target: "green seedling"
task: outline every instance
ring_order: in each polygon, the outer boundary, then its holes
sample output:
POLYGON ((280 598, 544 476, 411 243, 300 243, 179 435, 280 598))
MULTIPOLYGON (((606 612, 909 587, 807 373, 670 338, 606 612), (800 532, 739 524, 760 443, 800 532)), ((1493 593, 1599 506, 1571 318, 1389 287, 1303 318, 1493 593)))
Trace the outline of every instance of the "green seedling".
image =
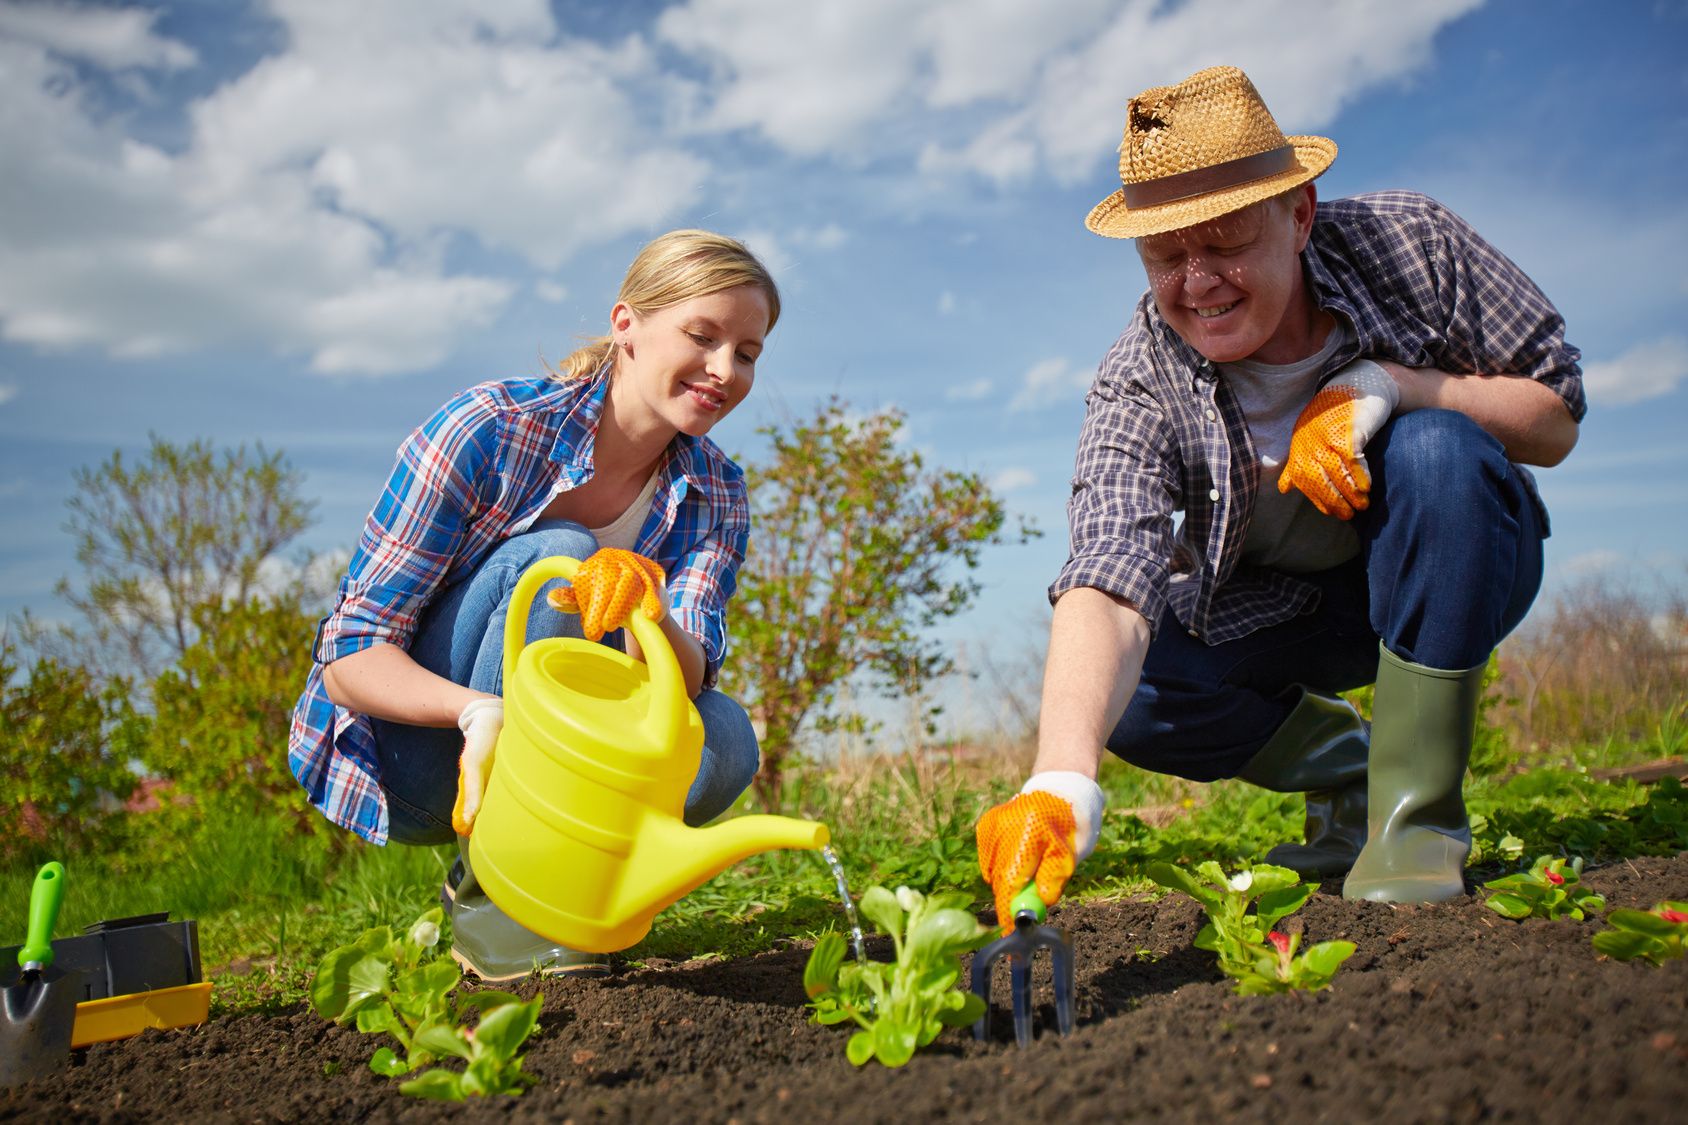
POLYGON ((1580 920, 1605 908, 1604 898, 1581 886, 1582 857, 1576 857, 1568 862, 1563 858, 1544 855, 1537 858, 1530 869, 1486 882, 1484 887, 1493 893, 1487 897, 1485 905, 1499 914, 1517 920, 1534 917, 1550 919, 1569 918, 1580 920))
POLYGON ((893 892, 876 885, 861 895, 859 912, 894 940, 894 962, 846 961, 846 940, 836 932, 825 933, 816 943, 805 970, 804 985, 816 1022, 831 1025, 853 1020, 859 1027, 847 1043, 847 1058, 859 1067, 873 1057, 889 1068, 905 1065, 916 1051, 930 1044, 945 1027, 971 1026, 985 1011, 984 1001, 971 992, 956 989, 962 970, 960 955, 984 945, 995 934, 966 909, 972 902, 964 892, 946 892, 924 895, 905 886, 893 892))
POLYGON ((389 1033, 403 1047, 405 1057, 382 1045, 370 1060, 370 1070, 386 1077, 399 1077, 448 1057, 464 1058, 468 1066, 461 1072, 436 1067, 400 1085, 401 1093, 436 1099, 460 1101, 469 1095, 518 1094, 537 1079, 522 1070, 522 1056, 515 1053, 535 1027, 543 996, 526 1003, 508 992, 487 989, 453 995, 461 979, 461 969, 439 949, 443 913, 438 907, 422 914, 399 939, 387 925, 366 930, 354 943, 330 951, 319 965, 309 993, 317 1013, 339 1024, 353 1023, 361 1033, 389 1033), (477 1012, 481 1015, 474 1029, 463 1025, 467 1015, 477 1012))
POLYGON ((1612 928, 1593 935, 1592 942, 1597 951, 1616 960, 1643 959, 1656 966, 1667 960, 1682 958, 1688 941, 1688 903, 1669 901, 1657 904, 1651 911, 1616 909, 1607 914, 1606 921, 1612 928))
POLYGON ((1296 872, 1272 865, 1255 865, 1228 877, 1216 861, 1204 861, 1193 872, 1165 862, 1150 863, 1146 874, 1159 885, 1189 895, 1204 909, 1209 920, 1194 940, 1195 947, 1215 951, 1221 971, 1236 981, 1238 994, 1249 995, 1298 990, 1316 990, 1328 987, 1338 968, 1355 950, 1355 944, 1345 941, 1322 942, 1298 954, 1300 936, 1276 932, 1275 923, 1299 909, 1316 890, 1319 884, 1302 884, 1296 872))

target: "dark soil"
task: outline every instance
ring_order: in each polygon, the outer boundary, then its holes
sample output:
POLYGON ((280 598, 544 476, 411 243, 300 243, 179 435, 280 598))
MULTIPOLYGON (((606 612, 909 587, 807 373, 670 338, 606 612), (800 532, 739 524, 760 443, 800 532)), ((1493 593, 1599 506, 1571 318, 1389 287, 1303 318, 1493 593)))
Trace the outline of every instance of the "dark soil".
MULTIPOLYGON (((1068 1039, 1046 1031, 1024 1052, 1011 1042, 1005 976, 998 986, 997 1040, 983 1045, 953 1030, 903 1068, 851 1067, 843 1052, 848 1030, 807 1021, 801 979, 807 950, 793 947, 748 959, 623 970, 606 980, 551 982, 526 1066, 543 1081, 523 1096, 452 1106, 413 1100, 365 1067, 379 1040, 331 1025, 305 1009, 218 1019, 200 1029, 156 1032, 78 1052, 65 1073, 0 1094, 0 1120, 415 1121, 449 1117, 558 1121, 1014 1121, 1018 1120, 1459 1121, 1677 1120, 1688 1093, 1688 960, 1662 966, 1600 960, 1588 942, 1602 922, 1510 922, 1470 898, 1436 906, 1390 907, 1320 893, 1297 916, 1309 941, 1346 938, 1359 946, 1329 991, 1239 998, 1193 941, 1199 912, 1188 899, 1084 905, 1053 912, 1075 941, 1079 1026, 1068 1039)), ((1649 907, 1663 899, 1688 899, 1688 854, 1622 862, 1584 874, 1611 906, 1649 907)), ((1039 1023, 1053 1022, 1045 966, 1040 988, 1039 1023)))

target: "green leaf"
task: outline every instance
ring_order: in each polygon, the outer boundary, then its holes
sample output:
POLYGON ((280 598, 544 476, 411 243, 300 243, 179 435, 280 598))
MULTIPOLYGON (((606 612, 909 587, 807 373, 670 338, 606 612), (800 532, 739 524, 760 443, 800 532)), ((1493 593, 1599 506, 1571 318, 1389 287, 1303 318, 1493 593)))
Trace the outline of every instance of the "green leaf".
POLYGON ((1533 913, 1531 903, 1519 895, 1508 892, 1499 892, 1487 898, 1485 905, 1495 912, 1512 919, 1525 919, 1533 913))
MULTIPOLYGON (((1277 921, 1299 909, 1316 890, 1316 885, 1291 885, 1268 890, 1260 895, 1256 905, 1258 922, 1263 931, 1269 931, 1277 921)), ((1261 868, 1255 868, 1257 874, 1261 868)), ((1257 879, 1256 886, 1261 885, 1257 879)))
POLYGON ((960 1007, 950 1007, 939 1012, 938 1017, 947 1027, 965 1027, 973 1024, 984 1015, 987 1008, 986 1002, 974 992, 966 991, 952 994, 961 998, 960 1007))
POLYGON ((1338 971, 1339 967, 1356 951, 1356 945, 1348 941, 1330 941, 1313 945, 1302 954, 1302 962, 1324 977, 1328 978, 1338 971))
POLYGON ((873 1057, 875 1047, 875 1037, 867 1031, 857 1031, 848 1041, 846 1051, 848 1060, 854 1065, 860 1067, 873 1057))
POLYGON ((461 1087, 461 1076, 454 1072, 441 1068, 435 1068, 401 1084, 399 1088, 402 1094, 434 1100, 460 1102, 466 1100, 461 1087))
POLYGON ((469 1059, 474 1053, 462 1029, 445 1023, 432 1023, 418 1029, 413 1040, 414 1048, 428 1051, 437 1056, 453 1056, 469 1059))
POLYGON ((358 1011, 355 1022, 358 1031, 362 1033, 392 1033, 403 1041, 408 1038, 409 1029, 401 1022, 390 1005, 384 1001, 374 1006, 358 1011))
POLYGON ((935 911, 926 911, 911 928, 908 938, 909 948, 907 954, 910 963, 920 965, 932 960, 978 947, 991 937, 992 931, 982 925, 974 915, 964 910, 951 908, 935 911))
POLYGON ((369 1062, 369 1068, 375 1073, 384 1077, 394 1077, 407 1073, 410 1069, 409 1063, 399 1059, 391 1048, 383 1046, 376 1051, 369 1062))
POLYGON ((805 993, 812 1000, 836 988, 839 970, 846 955, 846 943, 842 935, 829 931, 818 938, 805 967, 804 978, 805 993))
POLYGON ((878 885, 866 889, 859 902, 859 909, 862 915, 871 920, 880 931, 901 940, 904 915, 892 892, 878 885))
POLYGON ((1300 875, 1291 869, 1269 864, 1258 864, 1249 869, 1254 879, 1247 892, 1254 896, 1263 897, 1288 888, 1297 886, 1301 881, 1300 875))
POLYGON ((1596 934, 1590 939, 1595 949, 1606 956, 1625 961, 1663 951, 1663 943, 1649 936, 1632 931, 1608 930, 1596 934))
POLYGON ((1152 881, 1170 890, 1183 892, 1200 901, 1210 896, 1210 892, 1204 887, 1188 872, 1182 868, 1160 861, 1153 861, 1146 866, 1145 873, 1152 881))
MULTIPOLYGON (((385 955, 370 953, 360 942, 336 949, 327 954, 319 965, 310 991, 313 1007, 325 1018, 342 1022, 386 993, 389 989, 391 962, 385 955)), ((370 933, 385 932, 384 927, 370 933)))
POLYGON ((542 1000, 537 998, 525 1004, 511 1004, 494 1008, 483 1015, 475 1031, 476 1044, 483 1050, 493 1052, 501 1059, 510 1059, 536 1026, 542 1000))
POLYGON ((1616 909, 1606 916, 1608 923, 1626 930, 1658 937, 1665 937, 1681 932, 1683 924, 1671 922, 1651 912, 1628 909, 1616 909))
POLYGON ((900 1067, 908 1062, 917 1048, 918 1027, 910 1026, 892 1018, 882 1016, 875 1024, 873 1031, 873 1042, 874 1054, 882 1064, 891 1067, 900 1067))

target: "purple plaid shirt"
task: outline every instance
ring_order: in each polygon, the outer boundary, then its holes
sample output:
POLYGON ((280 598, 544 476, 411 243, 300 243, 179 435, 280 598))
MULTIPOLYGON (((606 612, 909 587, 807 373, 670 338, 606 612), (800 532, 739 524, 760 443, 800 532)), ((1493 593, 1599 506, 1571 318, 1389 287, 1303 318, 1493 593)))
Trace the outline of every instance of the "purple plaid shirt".
MULTIPOLYGON (((369 516, 332 611, 319 626, 309 679, 293 714, 289 743, 289 765, 312 801, 329 819, 379 845, 387 840, 388 822, 370 719, 330 702, 322 678, 322 665, 381 642, 408 648, 423 612, 441 589, 469 576, 496 545, 529 527, 556 494, 591 479, 595 436, 609 380, 601 373, 593 378, 561 381, 543 377, 487 382, 460 393, 413 433, 400 449, 391 477, 369 516)), ((725 611, 748 540, 749 512, 743 473, 712 441, 681 434, 670 448, 636 549, 664 567, 670 612, 679 626, 699 639, 706 657, 705 687, 716 680, 726 644, 725 611)))
MULTIPOLYGON (((1259 483, 1259 469, 1242 411, 1215 368, 1168 326, 1145 292, 1129 326, 1105 357, 1089 392, 1068 505, 1070 557, 1049 589, 1051 602, 1075 587, 1093 587, 1130 601, 1156 630, 1168 605, 1189 633, 1216 645, 1288 619, 1313 606, 1317 588, 1286 574, 1239 563, 1259 483), (1176 533, 1172 513, 1185 513, 1176 533)), ((1502 373, 1535 379, 1556 390, 1579 423, 1586 412, 1578 350, 1564 342, 1564 320, 1531 279, 1455 214, 1423 194, 1391 191, 1320 203, 1302 263, 1316 303, 1352 325, 1354 339, 1329 358, 1320 381, 1359 356, 1460 373, 1502 373)), ((1539 509, 1541 502, 1529 473, 1519 469, 1539 509)))

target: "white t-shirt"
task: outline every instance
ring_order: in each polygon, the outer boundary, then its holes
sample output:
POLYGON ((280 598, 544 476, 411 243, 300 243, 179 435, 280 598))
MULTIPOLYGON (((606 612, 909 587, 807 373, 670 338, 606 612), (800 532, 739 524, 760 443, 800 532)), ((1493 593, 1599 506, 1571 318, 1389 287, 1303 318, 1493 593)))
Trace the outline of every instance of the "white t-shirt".
POLYGON ((639 534, 651 508, 651 503, 659 483, 660 471, 651 475, 637 496, 626 510, 610 524, 603 527, 589 529, 595 538, 600 548, 613 547, 631 551, 636 549, 639 534))
POLYGON ((1298 489, 1281 495, 1276 485, 1289 449, 1295 421, 1313 395, 1326 360, 1353 334, 1340 319, 1317 354, 1295 363, 1278 365, 1245 360, 1217 365, 1245 415, 1258 463, 1258 488, 1254 511, 1242 549, 1242 562, 1293 574, 1313 573, 1342 564, 1359 553, 1358 537, 1351 523, 1321 514, 1298 489))

